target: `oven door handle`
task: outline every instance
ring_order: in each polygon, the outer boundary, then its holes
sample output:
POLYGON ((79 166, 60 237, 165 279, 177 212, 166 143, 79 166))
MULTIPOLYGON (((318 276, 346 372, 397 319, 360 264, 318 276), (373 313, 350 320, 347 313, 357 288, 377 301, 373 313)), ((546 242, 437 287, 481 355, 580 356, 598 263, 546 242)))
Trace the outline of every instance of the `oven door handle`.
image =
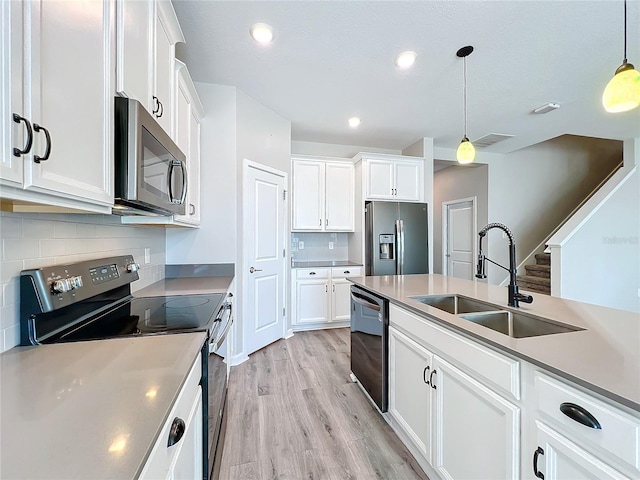
POLYGON ((367 308, 380 312, 381 308, 379 304, 374 303, 368 298, 364 296, 357 293, 351 292, 351 300, 367 308))
POLYGON ((233 316, 232 305, 231 303, 227 303, 224 307, 225 310, 228 310, 229 314, 228 319, 220 335, 217 336, 213 343, 212 341, 214 351, 218 350, 219 348, 225 340, 227 335, 234 320, 233 316))

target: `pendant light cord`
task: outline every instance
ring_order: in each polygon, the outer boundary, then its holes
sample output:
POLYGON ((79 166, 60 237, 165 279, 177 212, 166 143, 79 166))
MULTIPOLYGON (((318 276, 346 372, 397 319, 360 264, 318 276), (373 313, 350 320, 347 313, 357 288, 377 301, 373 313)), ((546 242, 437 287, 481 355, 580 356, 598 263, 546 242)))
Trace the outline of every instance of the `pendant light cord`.
POLYGON ((626 64, 627 62, 627 0, 624 0, 624 58, 623 63, 626 64))
POLYGON ((466 55, 463 59, 463 82, 464 84, 463 93, 464 109, 463 107, 464 117, 464 137, 467 138, 467 82, 466 55))

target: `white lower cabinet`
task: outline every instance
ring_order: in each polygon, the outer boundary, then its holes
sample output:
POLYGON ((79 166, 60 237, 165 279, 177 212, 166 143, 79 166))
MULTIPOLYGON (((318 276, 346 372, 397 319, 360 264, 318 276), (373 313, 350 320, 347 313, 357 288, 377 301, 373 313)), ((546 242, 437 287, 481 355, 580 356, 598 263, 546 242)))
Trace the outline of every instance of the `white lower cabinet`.
POLYGON ((541 422, 536 421, 536 436, 538 447, 534 453, 533 468, 533 473, 539 478, 547 480, 604 480, 625 479, 629 478, 590 454, 562 435, 541 422))
MULTIPOLYGON (((391 304, 389 335, 389 413, 393 420, 392 424, 411 444, 410 449, 418 454, 431 470, 442 478, 453 479, 486 478, 514 479, 520 477, 520 408, 495 390, 476 373, 477 365, 465 365, 465 358, 445 359, 447 352, 463 351, 469 341, 453 333, 439 332, 442 336, 425 334, 419 328, 429 322, 391 304)), ((475 352, 490 359, 497 353, 487 350, 475 352)), ((502 379, 496 378, 493 383, 500 384, 502 379)), ((477 362, 482 363, 482 358, 476 357, 477 362)))
POLYGON ((519 467, 520 409, 484 385, 438 356, 435 356, 433 362, 433 377, 431 383, 435 396, 433 411, 435 436, 434 449, 436 453, 434 467, 443 478, 463 479, 476 478, 499 479, 519 479, 519 467))
POLYGON ((432 465, 432 427, 433 423, 431 417, 432 389, 429 382, 433 360, 433 354, 417 343, 391 326, 389 332, 389 414, 395 419, 428 462, 432 465))
POLYGON ((361 276, 363 267, 340 267, 328 268, 294 269, 292 276, 292 308, 293 314, 292 325, 298 329, 313 328, 332 325, 343 325, 350 321, 350 289, 351 283, 346 279, 351 276, 361 276))
POLYGON ((195 361, 184 385, 177 398, 155 443, 139 477, 143 480, 190 480, 202 478, 203 460, 203 429, 202 390, 200 384, 202 373, 200 356, 195 361))

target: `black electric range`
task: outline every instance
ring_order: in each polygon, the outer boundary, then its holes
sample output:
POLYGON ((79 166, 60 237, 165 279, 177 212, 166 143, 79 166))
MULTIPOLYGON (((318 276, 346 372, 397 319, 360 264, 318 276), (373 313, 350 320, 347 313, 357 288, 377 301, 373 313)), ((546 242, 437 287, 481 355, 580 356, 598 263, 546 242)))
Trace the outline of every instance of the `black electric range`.
POLYGON ((203 403, 203 480, 213 477, 214 460, 220 459, 223 442, 227 383, 227 367, 217 352, 226 337, 233 321, 232 304, 225 294, 208 294, 150 297, 132 297, 130 284, 139 279, 138 266, 131 255, 126 255, 21 271, 20 282, 20 317, 21 345, 33 345, 154 335, 176 334, 202 331, 208 334, 202 349, 202 395, 209 400, 203 403))

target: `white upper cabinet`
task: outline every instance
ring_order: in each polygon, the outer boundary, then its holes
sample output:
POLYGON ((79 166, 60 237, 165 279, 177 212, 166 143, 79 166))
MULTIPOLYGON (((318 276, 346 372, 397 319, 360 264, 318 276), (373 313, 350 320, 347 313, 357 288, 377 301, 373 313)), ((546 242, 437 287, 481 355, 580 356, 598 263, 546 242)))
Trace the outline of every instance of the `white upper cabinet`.
POLYGON ((295 157, 292 163, 292 231, 354 231, 354 167, 352 163, 347 161, 328 161, 295 157))
POLYGON ((167 0, 122 0, 117 3, 117 81, 116 90, 119 95, 138 100, 149 111, 168 134, 172 135, 172 116, 175 110, 174 101, 177 101, 173 93, 176 81, 175 76, 175 47, 176 43, 185 41, 172 4, 167 0))
POLYGON ((3 48, 3 72, 15 65, 16 71, 11 70, 11 82, 3 82, 3 112, 2 129, 3 145, 2 184, 2 196, 17 208, 24 202, 105 213, 109 213, 113 202, 113 97, 115 89, 115 1, 69 1, 61 2, 37 1, 2 2, 3 41, 11 41, 11 50, 3 48), (15 123, 13 113, 24 119, 15 123), (14 154, 14 147, 25 153, 14 154))
POLYGON ((424 159, 380 154, 360 154, 355 157, 363 162, 365 200, 382 200, 399 201, 420 202, 424 201, 424 159))
POLYGON ((150 113, 152 110, 151 93, 152 81, 154 77, 153 66, 153 35, 155 27, 155 2, 151 0, 140 0, 136 1, 120 1, 116 3, 117 13, 117 54, 116 77, 116 89, 118 94, 128 98, 137 99, 150 113))

